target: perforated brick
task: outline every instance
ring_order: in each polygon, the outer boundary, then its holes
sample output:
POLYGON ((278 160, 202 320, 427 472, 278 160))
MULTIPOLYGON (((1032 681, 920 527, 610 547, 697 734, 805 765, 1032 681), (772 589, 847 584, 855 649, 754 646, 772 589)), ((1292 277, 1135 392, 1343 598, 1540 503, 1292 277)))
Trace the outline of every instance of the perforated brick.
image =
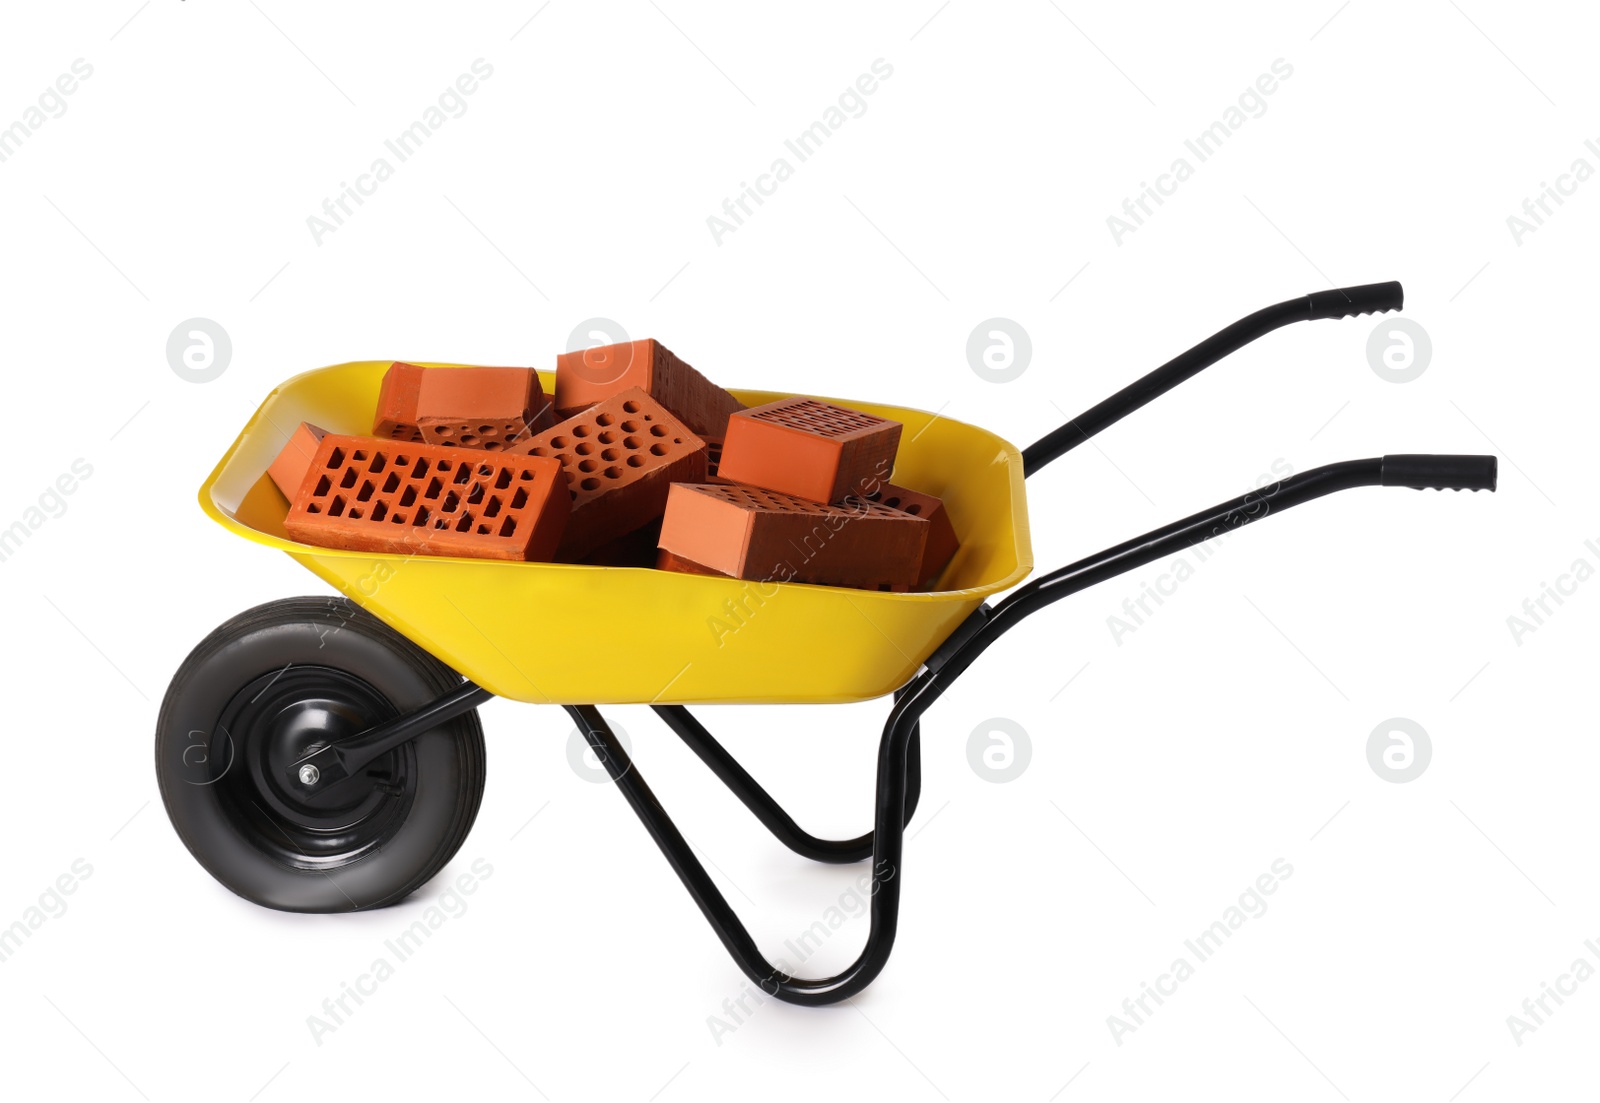
POLYGON ((558 356, 554 402, 562 416, 569 416, 630 388, 639 387, 680 419, 695 435, 722 437, 730 414, 745 408, 733 396, 710 381, 656 340, 647 339, 566 353, 558 356))
POLYGON ((941 498, 889 483, 883 483, 877 492, 867 496, 871 501, 929 520, 930 527, 919 570, 919 589, 931 589, 958 549, 959 543, 951 520, 941 498))
POLYGON ((424 368, 404 362, 394 362, 384 375, 374 419, 373 432, 375 436, 404 441, 421 441, 421 434, 416 424, 418 399, 424 368))
POLYGON ((285 519, 285 530, 296 540, 328 547, 401 554, 426 554, 514 560, 553 560, 566 524, 570 499, 564 492, 561 465, 553 459, 506 453, 472 453, 459 448, 329 434, 321 440, 310 470, 285 519))
POLYGON ((662 550, 713 571, 748 580, 801 582, 903 592, 915 587, 930 524, 925 519, 858 498, 834 506, 750 486, 727 484, 695 485, 680 483, 671 488, 660 540, 662 550))
POLYGON ((303 421, 295 430, 268 469, 268 475, 288 499, 293 501, 297 494, 314 459, 319 442, 328 434, 325 430, 303 421))
POLYGON ((385 375, 374 425, 375 435, 404 440, 418 440, 441 445, 496 451, 554 425, 553 407, 544 394, 537 372, 530 368, 495 367, 425 368, 396 362, 385 375))
POLYGON ((721 477, 719 473, 724 440, 719 437, 707 437, 706 441, 707 445, 707 471, 706 482, 715 483, 722 483, 730 481, 721 477))
POLYGON ((511 446, 513 452, 555 458, 566 473, 571 494, 571 516, 557 556, 564 561, 576 561, 611 540, 645 526, 661 516, 672 482, 703 482, 706 470, 706 443, 677 418, 638 388, 628 389, 528 440, 511 446))
POLYGON ((852 495, 870 494, 886 481, 892 472, 902 428, 898 422, 805 397, 793 397, 740 412, 730 418, 717 472, 721 478, 732 482, 762 487, 823 503, 838 502, 852 495))

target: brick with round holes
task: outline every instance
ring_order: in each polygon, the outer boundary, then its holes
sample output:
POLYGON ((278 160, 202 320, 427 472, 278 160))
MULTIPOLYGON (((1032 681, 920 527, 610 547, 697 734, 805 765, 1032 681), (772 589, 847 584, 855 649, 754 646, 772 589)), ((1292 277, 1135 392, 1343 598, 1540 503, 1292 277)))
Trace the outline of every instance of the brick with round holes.
POLYGON ((707 473, 705 481, 712 483, 724 483, 730 481, 720 477, 719 470, 722 451, 724 444, 724 438, 708 436, 704 438, 707 444, 707 473))
POLYGON ((838 502, 849 496, 872 492, 891 475, 902 429, 901 423, 810 398, 798 396, 741 411, 730 417, 718 468, 719 477, 730 482, 757 486, 824 503, 838 502))
POLYGON ((659 546, 670 555, 713 571, 746 580, 800 582, 880 590, 905 591, 915 588, 930 524, 928 520, 856 497, 834 506, 748 485, 679 483, 671 487, 659 546))
POLYGON ((330 434, 321 440, 309 471, 285 518, 284 528, 295 540, 327 547, 397 554, 422 554, 512 560, 552 560, 564 532, 570 505, 560 464, 553 459, 503 452, 491 453, 446 446, 330 434))
POLYGON ((387 371, 382 385, 374 428, 375 436, 496 451, 549 427, 554 423, 553 407, 544 393, 538 374, 532 368, 500 367, 425 368, 397 362, 387 371))
POLYGON ((930 528, 919 571, 919 589, 933 589, 943 571, 959 548, 959 542, 942 498, 890 483, 883 483, 875 492, 866 496, 872 501, 929 520, 930 528))
POLYGON ((742 404, 654 339, 646 339, 566 353, 558 356, 555 389, 555 406, 564 418, 636 386, 667 408, 698 436, 723 436, 730 415, 744 408, 742 404))
POLYGON ((421 441, 421 435, 416 423, 418 398, 424 371, 423 367, 396 361, 385 373, 381 385, 373 427, 374 436, 404 441, 421 441))
POLYGON ((268 475, 290 501, 294 500, 313 462, 320 441, 327 435, 327 431, 307 422, 302 422, 291 435, 289 439, 268 468, 268 475))
POLYGON ((524 442, 511 446, 510 452, 557 458, 568 476, 572 512, 557 557, 564 561, 577 561, 608 542, 640 528, 659 518, 666 506, 669 486, 675 482, 702 482, 706 476, 706 443, 668 410, 637 387, 620 392, 524 442))

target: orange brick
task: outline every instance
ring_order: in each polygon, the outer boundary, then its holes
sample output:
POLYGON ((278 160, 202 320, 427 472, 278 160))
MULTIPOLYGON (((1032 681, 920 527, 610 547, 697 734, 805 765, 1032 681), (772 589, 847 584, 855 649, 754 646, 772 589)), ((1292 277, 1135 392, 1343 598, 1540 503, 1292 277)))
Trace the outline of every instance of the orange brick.
POLYGON ((876 493, 868 495, 869 500, 909 514, 927 519, 931 524, 919 571, 919 589, 932 589, 959 547, 959 542, 942 499, 890 483, 883 483, 876 493))
POLYGON ((733 396, 710 381, 654 339, 648 339, 561 354, 558 358, 554 402, 561 416, 569 416, 634 386, 643 390, 682 421, 695 435, 722 437, 730 414, 745 408, 733 396))
POLYGON ((671 483, 704 481, 706 468, 706 445, 687 426, 639 388, 623 391, 530 439, 511 446, 510 452, 557 458, 566 474, 571 495, 571 516, 557 556, 564 561, 578 560, 610 541, 655 521, 663 513, 671 483))
POLYGON ((385 376, 374 426, 374 435, 495 451, 553 425, 553 411, 533 368, 494 367, 425 368, 396 362, 385 376))
POLYGON ((399 554, 426 554, 514 560, 548 560, 554 557, 570 511, 560 465, 552 459, 504 453, 494 455, 444 446, 328 434, 319 444, 312 466, 285 519, 285 530, 296 540, 328 547, 399 554))
POLYGON ((407 363, 395 362, 385 374, 381 386, 373 428, 374 435, 404 441, 421 441, 421 435, 416 424, 418 398, 424 369, 407 363))
POLYGON ((778 491, 822 503, 834 503, 852 495, 871 494, 891 475, 902 429, 901 423, 805 397, 795 397, 739 412, 730 418, 718 469, 721 479, 778 491))
POLYGON ((915 587, 930 524, 928 520, 859 498, 835 506, 744 485, 697 485, 678 483, 671 488, 659 546, 673 556, 723 574, 747 580, 792 581, 870 589, 904 591, 915 587))
POLYGON ((293 502, 314 459, 319 443, 328 434, 325 430, 303 421, 295 430, 268 469, 269 476, 288 499, 293 502))

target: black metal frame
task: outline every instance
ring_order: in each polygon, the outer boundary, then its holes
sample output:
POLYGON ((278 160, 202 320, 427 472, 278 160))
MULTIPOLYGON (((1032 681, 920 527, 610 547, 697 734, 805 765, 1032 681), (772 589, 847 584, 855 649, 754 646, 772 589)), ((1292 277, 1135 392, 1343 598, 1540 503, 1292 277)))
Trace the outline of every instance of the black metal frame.
MULTIPOLYGON (((564 706, 743 973, 770 995, 790 1003, 815 1006, 838 1002, 864 989, 885 967, 897 933, 905 831, 920 796, 920 717, 1002 634, 1023 618, 1079 590, 1315 498, 1360 486, 1494 490, 1497 466, 1493 456, 1393 455, 1325 465, 1207 509, 1037 578, 993 605, 982 605, 927 659, 922 670, 897 692, 879 742, 873 831, 851 840, 828 840, 806 833, 683 706, 655 706, 654 710, 781 843, 808 859, 831 863, 873 862, 870 929, 863 950, 852 964, 830 978, 805 979, 780 971, 767 960, 656 797, 597 708, 590 705, 564 706)), ((1237 322, 1034 444, 1022 454, 1027 475, 1235 349, 1287 322, 1399 309, 1402 291, 1396 282, 1326 291, 1275 305, 1237 322)), ((311 787, 321 786, 489 698, 489 692, 469 682, 424 709, 337 744, 316 749, 291 766, 317 765, 321 776, 311 787)))

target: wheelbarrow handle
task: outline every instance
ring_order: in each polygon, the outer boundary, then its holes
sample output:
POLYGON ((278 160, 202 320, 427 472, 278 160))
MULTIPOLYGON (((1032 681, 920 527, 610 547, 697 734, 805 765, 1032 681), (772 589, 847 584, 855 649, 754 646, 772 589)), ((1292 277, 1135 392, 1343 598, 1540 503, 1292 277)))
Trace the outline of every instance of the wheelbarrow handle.
POLYGON ((951 635, 926 663, 933 684, 947 684, 1001 634, 1024 617, 1075 592, 1212 539, 1286 509, 1331 493, 1362 486, 1406 487, 1415 489, 1496 490, 1497 457, 1484 455, 1428 455, 1402 454, 1334 463, 1307 471, 1199 512, 1044 575, 1023 586, 994 607, 982 606, 951 635))
MULTIPOLYGON (((913 763, 922 715, 993 640, 1025 615, 1087 586, 1313 498, 1352 487, 1370 485, 1494 490, 1497 464, 1493 456, 1390 456, 1327 465, 1218 505, 1055 571, 1021 588, 992 609, 982 605, 925 664, 926 669, 898 691, 879 745, 871 854, 869 933, 857 958, 834 975, 817 978, 796 977, 792 962, 770 962, 633 764, 626 749, 595 707, 569 705, 567 710, 740 969, 765 995, 793 1004, 819 1006, 845 1000, 868 986, 886 965, 897 935, 906 824, 918 790, 913 763)), ((803 835, 747 775, 696 749, 780 837, 803 835)), ((710 739, 692 731, 691 747, 710 739)), ((803 853, 816 848, 789 843, 803 853)), ((843 844, 855 849, 865 838, 843 844)))
POLYGON ((1208 338, 1058 428, 1023 451, 1024 475, 1029 475, 1217 361, 1271 331, 1294 322, 1348 317, 1367 313, 1396 311, 1403 307, 1403 288, 1397 281, 1319 291, 1270 306, 1245 317, 1208 338))

